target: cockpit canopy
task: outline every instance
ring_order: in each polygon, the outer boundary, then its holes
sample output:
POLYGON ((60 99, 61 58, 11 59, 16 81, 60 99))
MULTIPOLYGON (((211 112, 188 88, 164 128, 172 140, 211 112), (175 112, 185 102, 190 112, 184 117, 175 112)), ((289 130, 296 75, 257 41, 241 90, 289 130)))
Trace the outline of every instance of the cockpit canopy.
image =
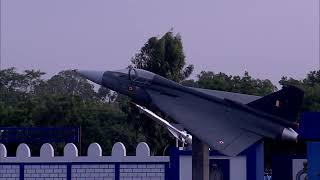
POLYGON ((122 74, 127 74, 129 79, 129 80, 136 81, 142 81, 144 82, 153 80, 153 79, 155 75, 154 73, 141 69, 134 68, 132 67, 128 67, 128 68, 116 71, 114 72, 124 73, 122 74))

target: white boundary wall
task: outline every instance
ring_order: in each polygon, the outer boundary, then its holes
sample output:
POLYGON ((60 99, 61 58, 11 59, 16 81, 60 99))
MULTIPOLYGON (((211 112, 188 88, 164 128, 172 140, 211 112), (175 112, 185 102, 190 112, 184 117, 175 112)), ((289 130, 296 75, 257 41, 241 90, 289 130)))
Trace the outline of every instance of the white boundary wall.
MULTIPOLYGON (((76 179, 95 179, 118 180, 179 180, 191 180, 192 176, 192 158, 191 154, 187 155, 171 155, 171 158, 178 158, 178 167, 174 168, 176 162, 170 162, 170 156, 150 156, 150 147, 144 142, 138 144, 135 156, 126 156, 126 148, 122 143, 118 142, 113 145, 111 156, 102 156, 102 150, 99 144, 93 143, 88 147, 87 156, 79 156, 77 147, 71 143, 67 144, 64 148, 64 156, 54 156, 54 150, 51 144, 47 143, 42 145, 40 152, 40 156, 36 157, 31 156, 30 148, 25 144, 20 144, 17 149, 15 157, 7 157, 7 151, 4 145, 0 143, 0 180, 18 180, 22 179, 29 180, 35 179, 39 180, 44 179, 63 180, 76 179), (176 175, 180 178, 171 178, 176 175)), ((247 173, 248 164, 246 155, 234 157, 215 155, 209 159, 225 159, 229 161, 229 174, 230 180, 247 180, 247 173)))
POLYGON ((165 172, 170 159, 169 156, 150 156, 150 147, 144 142, 138 144, 135 156, 126 156, 126 147, 121 143, 119 142, 113 145, 111 156, 102 156, 102 150, 99 144, 93 143, 88 147, 87 156, 78 156, 78 149, 74 144, 70 143, 64 147, 64 156, 54 156, 54 150, 51 144, 47 143, 41 146, 39 157, 31 157, 30 148, 25 144, 20 144, 17 149, 16 153, 16 157, 7 157, 7 152, 6 147, 2 144, 0 144, 0 180, 7 179, 23 179, 27 180, 36 179, 52 179, 56 180, 69 179, 103 179, 112 180, 116 179, 131 180, 135 179, 144 180, 165 180, 165 172))

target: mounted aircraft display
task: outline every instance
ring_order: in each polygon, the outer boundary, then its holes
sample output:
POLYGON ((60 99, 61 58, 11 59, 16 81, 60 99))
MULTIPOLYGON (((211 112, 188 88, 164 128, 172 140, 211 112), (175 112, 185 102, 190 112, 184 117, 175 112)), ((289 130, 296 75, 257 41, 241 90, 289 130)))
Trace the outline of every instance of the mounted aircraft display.
POLYGON ((145 70, 130 67, 126 69, 117 71, 76 71, 82 76, 98 84, 122 94, 130 97, 134 103, 153 112, 160 111, 183 126, 187 131, 209 145, 209 147, 219 151, 225 155, 234 156, 239 154, 253 144, 265 137, 275 139, 277 138, 290 141, 297 141, 298 134, 294 130, 298 125, 294 122, 299 109, 302 103, 304 92, 297 88, 292 86, 285 87, 281 90, 263 97, 235 93, 197 88, 187 87, 145 70))

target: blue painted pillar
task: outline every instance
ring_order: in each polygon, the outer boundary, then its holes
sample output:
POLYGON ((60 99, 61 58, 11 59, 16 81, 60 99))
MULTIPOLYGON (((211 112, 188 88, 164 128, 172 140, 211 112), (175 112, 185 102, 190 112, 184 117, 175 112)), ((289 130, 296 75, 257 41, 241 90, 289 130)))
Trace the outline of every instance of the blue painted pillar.
POLYGON ((24 180, 24 164, 20 164, 20 180, 24 180))
POLYGON ((247 158, 247 180, 256 180, 263 179, 264 177, 264 145, 263 141, 260 141, 250 147, 241 154, 245 155, 247 158))
POLYGON ((71 180, 72 178, 72 165, 73 164, 69 163, 67 165, 67 180, 71 180))
MULTIPOLYGON (((170 180, 179 180, 180 178, 180 153, 178 149, 174 147, 173 146, 170 150, 170 162, 169 169, 170 167, 169 174, 170 180)), ((167 175, 167 172, 166 173, 167 175)))
POLYGON ((115 163, 115 180, 120 180, 120 163, 115 163))
POLYGON ((264 176, 264 142, 262 141, 258 143, 256 147, 256 178, 259 179, 263 178, 264 176))
POLYGON ((166 163, 165 166, 165 180, 170 180, 169 169, 169 163, 166 163))
POLYGON ((303 113, 302 116, 300 124, 300 135, 299 137, 304 140, 307 141, 307 147, 308 169, 308 180, 320 180, 320 112, 309 112, 307 113, 303 113))
POLYGON ((307 144, 307 148, 308 168, 308 180, 320 180, 320 142, 308 142, 307 144))

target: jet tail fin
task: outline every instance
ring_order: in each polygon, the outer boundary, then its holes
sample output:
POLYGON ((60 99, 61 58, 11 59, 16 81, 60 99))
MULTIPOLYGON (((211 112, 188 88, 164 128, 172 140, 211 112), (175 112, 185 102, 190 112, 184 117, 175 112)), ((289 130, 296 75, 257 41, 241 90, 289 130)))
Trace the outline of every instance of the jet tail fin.
POLYGON ((292 86, 284 86, 281 90, 263 97, 247 104, 251 107, 262 111, 282 118, 288 120, 292 122, 295 121, 299 110, 302 104, 304 93, 302 90, 296 87, 292 86))

